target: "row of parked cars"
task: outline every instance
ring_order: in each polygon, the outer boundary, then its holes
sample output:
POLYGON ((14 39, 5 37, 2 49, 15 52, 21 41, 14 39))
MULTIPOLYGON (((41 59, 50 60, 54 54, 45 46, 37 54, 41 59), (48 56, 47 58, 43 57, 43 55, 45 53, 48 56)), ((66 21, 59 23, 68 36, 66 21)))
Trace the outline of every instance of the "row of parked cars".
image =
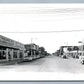
POLYGON ((53 53, 53 55, 60 57, 62 57, 64 59, 68 59, 70 57, 77 59, 79 59, 80 63, 84 64, 84 51, 81 51, 77 52, 70 52, 61 54, 59 53, 53 53))
POLYGON ((84 53, 82 51, 80 56, 79 54, 77 55, 67 55, 65 54, 61 56, 63 59, 68 59, 70 57, 74 58, 79 59, 80 63, 84 64, 84 53))

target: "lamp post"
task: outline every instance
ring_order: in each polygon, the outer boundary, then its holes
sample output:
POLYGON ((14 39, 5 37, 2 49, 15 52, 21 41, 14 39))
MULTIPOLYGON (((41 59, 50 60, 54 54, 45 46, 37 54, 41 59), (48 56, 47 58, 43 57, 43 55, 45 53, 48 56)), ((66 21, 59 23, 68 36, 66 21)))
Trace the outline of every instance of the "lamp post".
POLYGON ((32 56, 32 37, 31 39, 31 58, 32 56))
POLYGON ((31 38, 31 58, 33 54, 32 52, 33 46, 33 42, 32 44, 33 40, 34 39, 38 39, 36 38, 31 38))

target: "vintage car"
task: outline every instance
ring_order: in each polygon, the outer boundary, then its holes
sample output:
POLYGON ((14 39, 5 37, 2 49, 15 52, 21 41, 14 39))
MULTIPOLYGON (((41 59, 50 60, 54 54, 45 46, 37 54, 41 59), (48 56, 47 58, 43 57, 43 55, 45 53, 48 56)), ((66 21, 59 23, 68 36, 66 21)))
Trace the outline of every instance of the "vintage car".
POLYGON ((62 55, 63 60, 64 59, 68 59, 68 58, 67 54, 63 54, 65 55, 62 55))

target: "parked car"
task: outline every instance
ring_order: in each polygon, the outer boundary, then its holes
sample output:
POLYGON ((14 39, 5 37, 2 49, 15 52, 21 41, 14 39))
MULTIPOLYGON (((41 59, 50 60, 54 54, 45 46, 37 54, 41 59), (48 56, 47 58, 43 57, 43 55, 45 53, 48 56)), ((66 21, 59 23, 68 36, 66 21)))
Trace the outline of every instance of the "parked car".
POLYGON ((62 58, 67 59, 68 58, 67 55, 62 55, 62 58))
POLYGON ((80 56, 76 55, 76 58, 79 59, 79 57, 80 56))
POLYGON ((75 58, 75 55, 74 55, 71 57, 75 58))

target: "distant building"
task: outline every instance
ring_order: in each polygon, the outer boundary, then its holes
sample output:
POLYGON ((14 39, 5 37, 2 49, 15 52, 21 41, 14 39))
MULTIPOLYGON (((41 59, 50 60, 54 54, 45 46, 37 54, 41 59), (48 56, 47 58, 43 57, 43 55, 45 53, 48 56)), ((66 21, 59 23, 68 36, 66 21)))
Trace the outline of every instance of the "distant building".
POLYGON ((61 55, 65 54, 69 52, 69 49, 73 48, 73 46, 61 46, 59 50, 60 50, 60 55, 61 55))
POLYGON ((79 46, 62 46, 58 49, 60 50, 58 50, 54 53, 58 56, 60 56, 65 55, 74 57, 78 56, 79 46))
POLYGON ((65 46, 67 47, 67 51, 63 53, 66 54, 68 56, 75 58, 79 58, 78 57, 79 46, 65 46))
POLYGON ((33 56, 38 55, 39 47, 38 45, 34 44, 26 44, 24 45, 26 50, 27 51, 29 56, 33 56))

